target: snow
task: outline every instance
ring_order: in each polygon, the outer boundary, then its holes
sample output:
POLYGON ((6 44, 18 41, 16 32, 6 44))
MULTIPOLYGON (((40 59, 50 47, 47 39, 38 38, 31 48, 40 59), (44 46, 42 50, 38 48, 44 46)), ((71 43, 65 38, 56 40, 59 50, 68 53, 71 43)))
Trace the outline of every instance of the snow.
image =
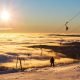
POLYGON ((48 67, 40 68, 36 68, 23 71, 25 72, 20 72, 14 73, 4 74, 0 75, 0 80, 80 80, 80 63, 74 63, 76 64, 71 64, 62 66, 48 67))

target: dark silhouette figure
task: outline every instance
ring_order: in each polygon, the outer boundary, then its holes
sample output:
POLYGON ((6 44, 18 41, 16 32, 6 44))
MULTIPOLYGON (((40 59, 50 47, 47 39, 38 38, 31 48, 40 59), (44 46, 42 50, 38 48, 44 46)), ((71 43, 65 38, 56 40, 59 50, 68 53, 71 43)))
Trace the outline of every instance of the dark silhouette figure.
POLYGON ((68 30, 69 29, 67 25, 68 25, 69 22, 68 21, 65 23, 66 29, 67 32, 68 30))
POLYGON ((50 59, 51 66, 55 67, 54 66, 54 58, 52 56, 50 59))
POLYGON ((68 26, 66 26, 66 31, 68 31, 68 26))

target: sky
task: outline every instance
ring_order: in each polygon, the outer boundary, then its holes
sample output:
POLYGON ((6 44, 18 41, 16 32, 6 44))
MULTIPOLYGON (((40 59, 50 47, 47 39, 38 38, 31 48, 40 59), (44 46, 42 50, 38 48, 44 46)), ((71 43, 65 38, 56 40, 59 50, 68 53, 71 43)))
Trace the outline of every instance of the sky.
MULTIPOLYGON (((0 32, 28 32, 35 33, 33 32, 37 33, 36 32, 42 33, 40 32, 45 33, 56 33, 63 32, 61 33, 65 32, 65 22, 69 20, 77 14, 80 10, 80 0, 0 0, 0 13, 1 13, 3 9, 4 9, 10 13, 10 18, 12 18, 8 21, 2 21, 0 18, 0 32)), ((79 33, 80 31, 80 15, 79 15, 73 19, 73 20, 69 22, 68 27, 69 25, 69 31, 67 32, 75 33, 73 32, 79 33)))

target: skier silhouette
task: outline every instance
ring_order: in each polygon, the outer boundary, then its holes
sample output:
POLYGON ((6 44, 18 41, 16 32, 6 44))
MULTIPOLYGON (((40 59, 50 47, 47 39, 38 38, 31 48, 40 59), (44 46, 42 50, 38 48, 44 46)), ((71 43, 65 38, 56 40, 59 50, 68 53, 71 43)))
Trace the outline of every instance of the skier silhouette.
POLYGON ((51 66, 54 66, 54 57, 52 57, 51 56, 50 61, 51 66))

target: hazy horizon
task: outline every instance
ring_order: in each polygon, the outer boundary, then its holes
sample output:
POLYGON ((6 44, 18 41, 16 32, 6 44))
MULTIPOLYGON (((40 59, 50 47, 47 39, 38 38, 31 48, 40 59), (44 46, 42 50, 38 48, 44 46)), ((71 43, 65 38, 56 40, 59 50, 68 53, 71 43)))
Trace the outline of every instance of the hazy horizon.
POLYGON ((78 0, 0 0, 0 28, 0 32, 18 32, 16 33, 20 32, 33 33, 80 33, 80 27, 79 29, 80 23, 80 15, 78 16, 68 24, 69 28, 69 31, 67 32, 65 32, 65 22, 69 20, 75 16, 80 10, 79 7, 80 9, 80 1, 78 0), (6 21, 6 18, 10 18, 10 20, 6 21), (3 10, 4 8, 5 10, 3 14, 2 12, 3 10), (1 16, 3 18, 3 22, 1 19, 1 16), (6 13, 8 12, 9 14, 6 13), (2 13, 2 15, 1 14, 2 13))

